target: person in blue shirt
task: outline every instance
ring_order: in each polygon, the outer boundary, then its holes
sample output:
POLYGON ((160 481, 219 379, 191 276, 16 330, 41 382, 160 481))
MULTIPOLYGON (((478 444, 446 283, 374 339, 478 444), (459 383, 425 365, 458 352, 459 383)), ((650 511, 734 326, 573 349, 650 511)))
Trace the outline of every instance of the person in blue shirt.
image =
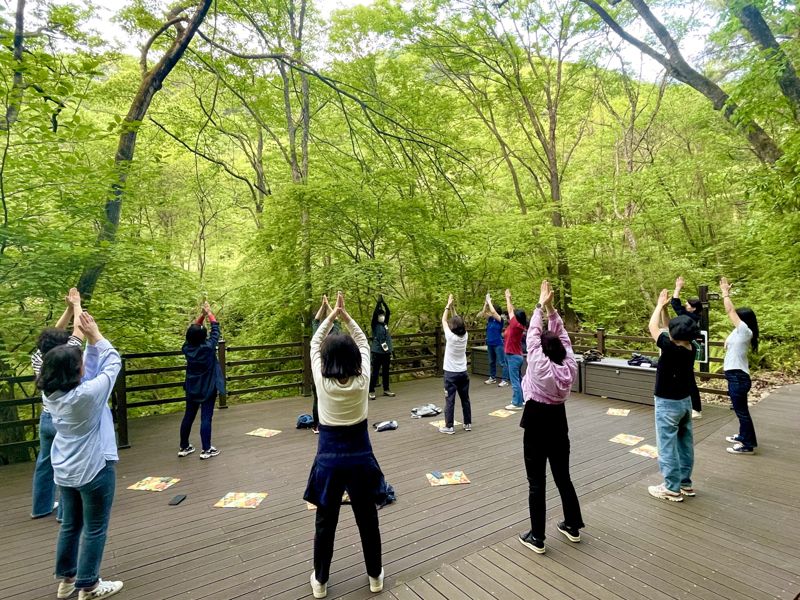
POLYGON ((504 319, 492 301, 490 294, 486 293, 484 306, 478 316, 487 318, 486 335, 486 342, 489 361, 489 377, 484 384, 492 384, 497 383, 499 387, 504 387, 508 385, 507 375, 508 371, 505 353, 503 348, 504 340, 502 335, 504 324, 504 319), (500 375, 498 383, 498 366, 500 375))
POLYGON ((225 383, 217 357, 217 346, 220 336, 220 326, 209 305, 205 301, 200 317, 187 329, 186 338, 182 351, 187 361, 185 382, 186 404, 185 413, 180 428, 180 448, 177 456, 184 457, 194 452, 195 448, 188 442, 193 423, 199 410, 201 414, 201 428, 200 432, 202 447, 199 459, 204 460, 218 455, 220 451, 211 444, 212 420, 217 394, 225 394, 225 383), (207 318, 210 324, 210 336, 203 324, 207 318))
POLYGON ((103 581, 99 576, 115 490, 115 465, 118 459, 113 420, 108 401, 121 368, 121 358, 110 342, 103 337, 94 319, 84 311, 79 318, 81 328, 89 343, 83 357, 79 348, 65 344, 57 346, 45 354, 37 384, 43 393, 43 402, 51 415, 56 434, 50 451, 55 483, 60 487, 63 518, 57 542, 55 576, 60 580, 56 598, 68 598, 78 589, 78 600, 90 600, 110 597, 123 588, 122 581, 103 581))

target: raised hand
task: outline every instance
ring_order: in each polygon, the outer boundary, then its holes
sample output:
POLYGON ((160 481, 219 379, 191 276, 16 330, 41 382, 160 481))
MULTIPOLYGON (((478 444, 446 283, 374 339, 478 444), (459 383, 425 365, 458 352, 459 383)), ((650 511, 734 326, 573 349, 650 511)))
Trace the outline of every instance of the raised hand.
POLYGON ((208 301, 204 301, 204 302, 201 308, 204 315, 206 315, 206 316, 212 312, 211 307, 208 301))
POLYGON ((73 307, 80 306, 81 300, 80 295, 77 289, 73 287, 72 289, 71 287, 66 298, 66 303, 73 307))
POLYGON ((92 316, 87 312, 82 312, 79 317, 81 330, 84 332, 90 343, 94 344, 95 343, 102 338, 98 325, 92 316))
POLYGON ((668 302, 669 296, 669 292, 667 289, 663 289, 660 294, 658 300, 658 306, 662 307, 666 305, 668 302))
POLYGON ((722 277, 720 281, 720 289, 723 295, 729 295, 731 290, 732 286, 725 277, 722 277))
POLYGON ((685 281, 683 277, 679 276, 676 280, 675 284, 675 288, 676 292, 678 292, 684 287, 685 281))
POLYGON ((540 294, 538 303, 543 306, 546 304, 546 299, 548 294, 549 286, 549 282, 545 279, 541 282, 540 289, 540 294))
POLYGON ((453 294, 451 292, 448 297, 448 299, 446 307, 447 309, 451 308, 454 300, 453 294))
POLYGON ((549 281, 545 280, 542 285, 546 285, 545 295, 543 299, 541 300, 541 304, 546 308, 548 313, 552 311, 553 305, 554 295, 554 291, 549 281))
POLYGON ((512 299, 511 298, 511 293, 510 289, 506 289, 505 292, 505 298, 508 300, 512 299))

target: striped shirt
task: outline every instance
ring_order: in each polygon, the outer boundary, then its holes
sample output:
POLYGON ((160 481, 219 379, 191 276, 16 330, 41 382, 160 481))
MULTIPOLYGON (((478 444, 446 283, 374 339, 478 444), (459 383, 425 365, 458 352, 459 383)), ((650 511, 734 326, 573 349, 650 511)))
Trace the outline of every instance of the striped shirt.
MULTIPOLYGON (((31 356, 31 366, 35 376, 38 380, 43 363, 43 355, 40 349, 37 348, 31 356)), ((83 342, 78 336, 70 335, 65 345, 79 347, 77 348, 82 348, 83 342)), ((42 408, 42 412, 49 412, 43 403, 42 408)))

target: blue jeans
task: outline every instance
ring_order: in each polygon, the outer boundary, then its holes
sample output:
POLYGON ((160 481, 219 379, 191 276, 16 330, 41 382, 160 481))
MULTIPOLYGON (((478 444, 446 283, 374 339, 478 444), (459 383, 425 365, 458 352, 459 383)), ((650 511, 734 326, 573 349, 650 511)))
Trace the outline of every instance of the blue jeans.
POLYGON ((728 383, 728 394, 731 400, 735 413, 739 420, 740 427, 738 437, 742 444, 747 448, 753 448, 757 447, 757 440, 753 422, 750 414, 747 401, 749 392, 751 388, 751 379, 748 373, 741 370, 730 370, 725 372, 725 377, 728 383))
MULTIPOLYGON (((52 445, 56 432, 52 422, 52 417, 49 412, 41 411, 39 425, 39 434, 40 446, 33 475, 32 494, 32 517, 37 518, 46 516, 52 513, 56 495, 56 488, 50 454, 52 445)), ((62 516, 63 506, 59 505, 56 514, 58 521, 62 516)))
POLYGON ((667 488, 673 492, 679 492, 681 487, 687 488, 692 487, 692 475, 694 459, 691 396, 681 400, 667 399, 655 396, 655 422, 657 441, 659 466, 667 488))
POLYGON ((508 354, 506 356, 508 368, 508 374, 512 389, 512 405, 523 408, 524 402, 521 384, 521 371, 523 363, 523 359, 522 355, 508 354))
POLYGON ((93 587, 99 579, 99 570, 101 565, 115 489, 115 466, 113 462, 107 462, 105 467, 98 473, 92 481, 78 488, 61 487, 61 496, 64 507, 63 518, 57 544, 55 574, 58 579, 76 577, 75 585, 78 589, 85 589, 93 587))
POLYGON ((191 429, 199 409, 201 413, 201 420, 200 433, 202 450, 209 450, 211 447, 211 436, 213 412, 216 399, 216 393, 209 398, 201 402, 197 402, 192 400, 187 400, 184 416, 180 426, 180 448, 187 448, 189 445, 189 437, 191 429))
POLYGON ((496 378, 497 374, 497 366, 500 365, 500 378, 502 381, 504 373, 508 378, 508 367, 506 361, 506 356, 502 344, 494 346, 491 345, 487 346, 489 362, 489 374, 491 378, 496 378))

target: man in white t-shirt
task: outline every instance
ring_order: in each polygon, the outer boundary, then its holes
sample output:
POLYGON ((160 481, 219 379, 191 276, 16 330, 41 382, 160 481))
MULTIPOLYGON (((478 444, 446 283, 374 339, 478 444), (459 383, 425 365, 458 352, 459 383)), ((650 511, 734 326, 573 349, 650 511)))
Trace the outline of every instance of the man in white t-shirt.
POLYGON ((456 392, 461 400, 465 431, 471 431, 471 408, 469 396, 469 378, 466 355, 468 336, 463 319, 457 315, 453 306, 453 295, 450 293, 442 318, 442 325, 446 342, 443 365, 444 375, 444 385, 446 394, 445 415, 445 426, 438 429, 441 433, 454 435, 454 408, 456 392))

